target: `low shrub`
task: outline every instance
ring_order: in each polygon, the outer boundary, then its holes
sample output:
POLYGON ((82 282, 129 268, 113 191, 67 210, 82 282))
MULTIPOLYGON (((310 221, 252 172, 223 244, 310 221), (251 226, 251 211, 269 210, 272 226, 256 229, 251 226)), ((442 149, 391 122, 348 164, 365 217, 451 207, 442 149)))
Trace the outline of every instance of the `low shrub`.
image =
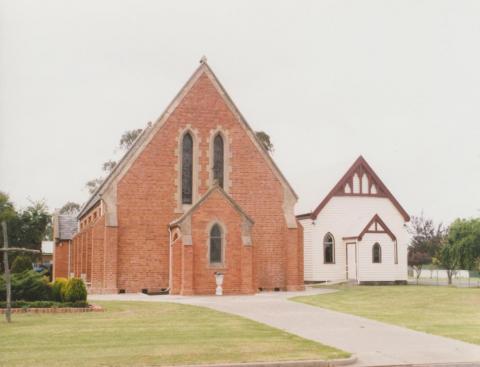
POLYGON ((87 297, 87 291, 84 283, 82 279, 78 278, 70 278, 65 286, 64 296, 64 300, 67 302, 86 301, 87 297))
MULTIPOLYGON (((69 307, 82 308, 90 306, 86 301, 68 302, 43 301, 42 301, 14 301, 10 304, 12 308, 62 308, 69 307)), ((0 309, 6 308, 6 301, 0 301, 0 309)))
POLYGON ((33 270, 31 258, 29 256, 23 255, 18 255, 14 260, 11 267, 11 273, 21 273, 28 270, 33 270))
MULTIPOLYGON (((12 289, 12 300, 15 301, 19 300, 28 301, 46 301, 51 300, 51 288, 48 280, 43 275, 32 270, 28 270, 21 273, 13 274, 11 279, 12 289)), ((0 280, 0 299, 2 300, 6 298, 6 286, 3 277, 0 280)))
POLYGON ((58 278, 52 283, 51 287, 52 293, 52 299, 55 301, 60 302, 64 301, 65 287, 67 283, 68 280, 65 278, 58 278))

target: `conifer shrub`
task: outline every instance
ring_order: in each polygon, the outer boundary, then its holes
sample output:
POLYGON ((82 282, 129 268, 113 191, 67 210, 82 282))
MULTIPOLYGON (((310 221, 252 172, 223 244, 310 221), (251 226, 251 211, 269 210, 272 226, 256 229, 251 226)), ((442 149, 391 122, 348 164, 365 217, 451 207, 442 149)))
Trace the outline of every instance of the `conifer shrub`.
POLYGON ((64 302, 69 302, 86 301, 87 297, 87 291, 84 283, 82 279, 78 278, 70 278, 67 282, 65 286, 64 297, 64 302))
POLYGON ((20 255, 16 257, 15 258, 11 267, 11 273, 21 273, 28 270, 32 270, 32 262, 30 257, 25 255, 20 255))
MULTIPOLYGON (((20 273, 13 274, 11 279, 12 289, 12 300, 35 301, 46 301, 51 300, 51 288, 49 282, 43 275, 32 270, 28 270, 20 273)), ((4 300, 6 297, 6 284, 2 276, 0 279, 0 300, 4 300)))
POLYGON ((51 287, 52 291, 52 300, 58 302, 63 302, 64 300, 65 288, 68 281, 66 278, 56 278, 56 280, 52 283, 51 287))

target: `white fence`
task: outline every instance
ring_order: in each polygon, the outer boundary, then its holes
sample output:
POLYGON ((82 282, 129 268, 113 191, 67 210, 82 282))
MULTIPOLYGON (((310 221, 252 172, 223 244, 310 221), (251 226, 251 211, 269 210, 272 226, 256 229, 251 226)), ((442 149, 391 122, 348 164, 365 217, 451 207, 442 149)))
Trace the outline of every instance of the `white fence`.
MULTIPOLYGON (((434 269, 432 270, 428 269, 424 269, 421 271, 420 278, 423 279, 447 279, 448 277, 447 272, 446 270, 438 269, 434 269)), ((453 273, 453 278, 470 278, 469 271, 465 270, 458 270, 453 273)), ((414 273, 414 276, 416 276, 416 273, 414 273)))

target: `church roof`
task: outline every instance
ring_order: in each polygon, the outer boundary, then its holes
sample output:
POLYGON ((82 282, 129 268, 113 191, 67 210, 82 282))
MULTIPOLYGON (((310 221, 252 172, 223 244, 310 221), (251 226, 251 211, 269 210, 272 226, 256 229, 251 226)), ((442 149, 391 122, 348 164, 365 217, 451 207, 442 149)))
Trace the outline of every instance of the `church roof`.
POLYGON ((177 219, 170 223, 170 227, 174 227, 182 223, 184 219, 188 217, 211 196, 214 192, 218 192, 230 203, 232 207, 251 223, 254 223, 253 219, 249 217, 236 201, 229 195, 220 187, 220 186, 216 185, 211 188, 193 205, 181 216, 177 219))
POLYGON ((287 180, 257 137, 255 133, 234 103, 206 61, 206 58, 202 57, 199 66, 153 125, 149 124, 137 138, 131 147, 102 183, 83 206, 78 214, 77 218, 81 218, 101 199, 102 195, 118 177, 124 174, 128 169, 130 161, 134 160, 170 116, 201 75, 206 74, 213 83, 229 108, 246 130, 248 135, 269 165, 274 173, 280 181, 292 194, 297 199, 299 198, 287 180))
POLYGON ((406 221, 410 221, 410 216, 400 204, 383 182, 373 170, 363 157, 360 155, 349 169, 317 207, 313 212, 297 216, 298 219, 305 219, 307 218, 316 219, 321 210, 325 207, 332 197, 337 196, 345 196, 360 197, 364 196, 388 198, 406 221), (368 187, 362 188, 362 178, 365 173, 368 180, 368 187), (354 188, 355 184, 354 180, 358 180, 359 191, 355 192, 354 188))
POLYGON ((62 240, 71 240, 76 232, 78 226, 76 217, 71 215, 64 215, 60 214, 54 216, 54 224, 53 222, 54 227, 55 239, 62 240))

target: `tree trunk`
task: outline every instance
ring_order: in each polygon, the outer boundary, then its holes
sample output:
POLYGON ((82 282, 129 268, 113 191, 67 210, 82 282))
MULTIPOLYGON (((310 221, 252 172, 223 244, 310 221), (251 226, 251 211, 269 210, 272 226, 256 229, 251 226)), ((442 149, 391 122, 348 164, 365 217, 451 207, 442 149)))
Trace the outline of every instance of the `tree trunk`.
POLYGON ((448 281, 448 285, 451 285, 452 283, 452 278, 453 272, 451 270, 447 270, 448 281))
POLYGON ((6 307, 5 314, 6 320, 9 324, 11 321, 11 278, 9 266, 8 261, 8 253, 7 249, 8 247, 8 243, 7 226, 5 221, 2 221, 3 238, 4 242, 3 246, 5 251, 3 251, 3 256, 5 276, 6 290, 6 307))
POLYGON ((412 268, 415 270, 416 276, 416 284, 418 285, 419 278, 421 274, 422 270, 422 266, 417 266, 412 268))

